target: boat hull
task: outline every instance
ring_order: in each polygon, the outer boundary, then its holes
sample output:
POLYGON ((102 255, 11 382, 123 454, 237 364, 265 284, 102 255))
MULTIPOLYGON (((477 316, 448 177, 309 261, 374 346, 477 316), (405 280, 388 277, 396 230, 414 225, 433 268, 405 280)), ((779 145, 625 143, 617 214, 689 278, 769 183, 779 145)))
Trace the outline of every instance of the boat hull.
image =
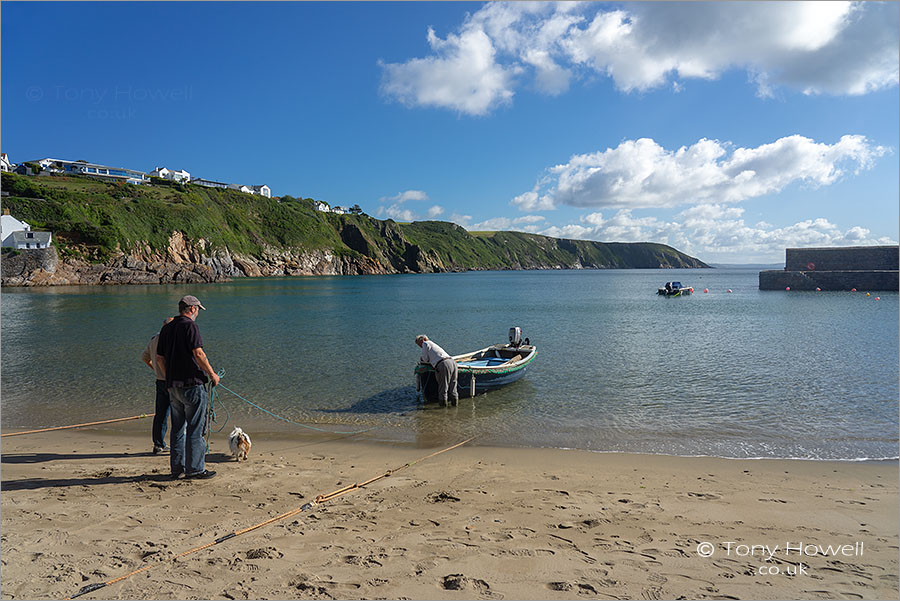
POLYGON ((693 294, 693 290, 692 286, 687 288, 683 288, 678 290, 668 291, 662 288, 658 289, 658 294, 663 296, 672 297, 684 296, 693 294))
MULTIPOLYGON (((473 353, 452 357, 457 362, 458 374, 457 387, 460 398, 469 397, 494 390, 510 384, 522 378, 526 373, 529 365, 536 355, 537 351, 534 347, 521 347, 513 350, 507 345, 499 345, 473 353), (497 358, 478 358, 478 354, 484 354, 495 351, 497 355, 524 354, 519 360, 510 360, 503 357, 497 358)), ((415 371, 418 381, 418 387, 421 391, 425 401, 437 401, 437 379, 433 367, 426 365, 418 365, 415 371)))

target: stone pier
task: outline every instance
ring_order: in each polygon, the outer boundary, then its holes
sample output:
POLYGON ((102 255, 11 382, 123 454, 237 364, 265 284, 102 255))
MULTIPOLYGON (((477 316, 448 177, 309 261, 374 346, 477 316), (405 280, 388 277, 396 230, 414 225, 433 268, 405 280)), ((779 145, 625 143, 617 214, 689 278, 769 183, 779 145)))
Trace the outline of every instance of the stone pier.
POLYGON ((796 248, 786 250, 785 270, 763 270, 759 275, 759 290, 783 290, 789 286, 792 290, 815 290, 819 288, 824 291, 849 290, 854 288, 860 291, 898 291, 898 264, 900 260, 900 246, 868 246, 864 247, 796 248))

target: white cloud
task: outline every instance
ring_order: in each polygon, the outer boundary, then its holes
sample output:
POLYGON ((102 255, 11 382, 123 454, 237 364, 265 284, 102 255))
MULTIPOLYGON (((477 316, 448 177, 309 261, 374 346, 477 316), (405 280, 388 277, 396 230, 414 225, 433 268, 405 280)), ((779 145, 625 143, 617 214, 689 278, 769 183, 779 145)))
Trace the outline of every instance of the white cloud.
POLYGON ((446 40, 439 39, 432 29, 428 29, 428 41, 435 54, 429 58, 411 60, 402 64, 382 64, 384 71, 382 90, 386 95, 397 99, 409 106, 431 106, 451 109, 472 115, 486 114, 494 105, 510 102, 513 95, 511 79, 517 69, 504 67, 495 62, 495 51, 491 39, 482 31, 476 29, 465 31, 459 35, 449 35, 446 40))
POLYGON ((379 200, 382 202, 391 202, 402 203, 410 200, 417 201, 427 201, 429 198, 425 192, 420 190, 407 190, 397 194, 397 195, 390 197, 383 197, 379 200))
POLYGON ((529 231, 533 229, 534 224, 544 221, 545 217, 538 215, 527 215, 516 218, 501 217, 488 219, 478 223, 472 224, 470 228, 473 231, 491 231, 504 230, 529 231))
POLYGON ((449 219, 450 221, 459 225, 467 230, 471 230, 471 224, 473 217, 470 215, 465 215, 457 213, 452 213, 449 219))
POLYGON ((389 218, 398 221, 415 221, 417 217, 416 213, 408 209, 404 209, 400 204, 392 204, 384 210, 384 214, 389 218))
POLYGON ((625 140, 616 147, 592 153, 572 156, 568 163, 551 167, 531 191, 516 196, 510 203, 524 211, 547 210, 562 204, 580 207, 620 207, 627 208, 670 207, 698 203, 732 203, 779 192, 795 181, 814 186, 831 185, 849 171, 855 173, 871 168, 876 158, 891 150, 871 144, 864 136, 846 135, 834 144, 819 143, 800 135, 792 135, 755 148, 735 148, 729 154, 730 144, 704 138, 691 146, 672 151, 663 148, 652 139, 625 140))
POLYGON ((784 248, 811 246, 885 245, 898 243, 887 237, 876 237, 866 228, 854 226, 844 231, 824 218, 809 219, 782 228, 763 222, 750 226, 742 220, 743 208, 718 205, 702 205, 689 208, 681 212, 671 221, 664 221, 652 216, 635 217, 630 209, 623 209, 607 220, 600 212, 582 216, 579 223, 548 227, 537 232, 548 236, 612 242, 654 242, 666 244, 708 262, 777 262, 784 259, 784 248))
POLYGON ((548 94, 563 94, 574 80, 597 74, 610 77, 617 88, 625 92, 649 90, 669 85, 677 93, 687 78, 714 79, 730 69, 745 69, 759 96, 769 96, 781 85, 808 94, 863 94, 898 84, 898 4, 893 2, 752 2, 626 3, 613 10, 606 4, 584 3, 489 3, 465 19, 458 32, 441 39, 429 28, 430 57, 383 65, 382 92, 410 106, 434 106, 478 116, 511 102, 517 85, 530 81, 535 89, 548 94))
MULTIPOLYGON (((428 201, 429 198, 426 192, 419 190, 409 189, 390 197, 383 197, 378 200, 382 203, 389 203, 388 205, 382 204, 375 212, 375 216, 380 217, 384 217, 400 221, 414 221, 420 218, 418 214, 412 209, 404 207, 403 204, 410 201, 415 202, 428 201)), ((444 211, 440 206, 436 205, 427 210, 427 214, 429 218, 439 215, 444 211)))

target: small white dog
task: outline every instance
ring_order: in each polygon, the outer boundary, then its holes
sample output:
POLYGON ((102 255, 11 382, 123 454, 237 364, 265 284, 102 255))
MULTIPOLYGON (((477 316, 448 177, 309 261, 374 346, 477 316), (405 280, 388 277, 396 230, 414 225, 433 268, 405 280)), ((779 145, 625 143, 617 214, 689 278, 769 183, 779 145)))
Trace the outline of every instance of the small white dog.
POLYGON ((232 454, 238 462, 242 459, 246 460, 252 444, 249 435, 243 431, 240 427, 235 427, 231 434, 229 436, 229 447, 232 454))

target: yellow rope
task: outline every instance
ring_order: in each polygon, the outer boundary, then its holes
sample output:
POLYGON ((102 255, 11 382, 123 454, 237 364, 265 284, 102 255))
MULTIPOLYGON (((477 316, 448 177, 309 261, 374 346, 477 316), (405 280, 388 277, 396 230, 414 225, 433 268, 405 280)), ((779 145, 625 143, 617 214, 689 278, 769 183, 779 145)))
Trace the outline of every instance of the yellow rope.
MULTIPOLYGON (((314 501, 254 525, 221 537, 209 543, 190 549, 171 558, 173 561, 208 548, 229 539, 262 527, 269 524, 286 519, 318 505, 336 498, 354 490, 364 487, 372 483, 430 458, 457 448, 471 441, 474 437, 423 457, 360 483, 352 484, 323 495, 318 495, 314 501)), ((141 573, 165 562, 160 561, 103 583, 97 583, 85 586, 69 599, 73 599, 128 578, 133 575, 141 573)))
POLYGON ((0 437, 5 437, 23 435, 51 431, 84 427, 88 426, 125 421, 150 417, 156 414, 142 414, 136 416, 99 421, 87 423, 65 426, 54 427, 27 431, 2 434, 0 437))

